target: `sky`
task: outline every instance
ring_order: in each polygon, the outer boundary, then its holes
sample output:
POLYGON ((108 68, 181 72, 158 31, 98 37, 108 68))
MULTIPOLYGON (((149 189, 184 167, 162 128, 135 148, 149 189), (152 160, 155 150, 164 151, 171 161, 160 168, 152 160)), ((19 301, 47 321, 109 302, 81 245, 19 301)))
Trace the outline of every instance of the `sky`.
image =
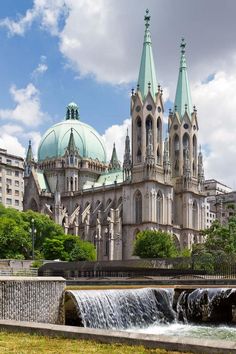
POLYGON ((193 103, 197 106, 199 126, 199 139, 204 154, 205 178, 214 178, 236 189, 236 41, 235 0, 144 0, 140 1, 134 0, 2 0, 0 4, 0 147, 18 155, 25 156, 29 138, 32 142, 35 155, 42 135, 52 125, 64 119, 67 104, 72 101, 78 104, 82 121, 93 126, 105 139, 108 157, 111 155, 113 142, 115 141, 119 158, 123 158, 125 133, 130 126, 130 96, 131 88, 136 86, 141 56, 144 31, 144 16, 146 8, 150 9, 152 41, 158 82, 164 89, 164 97, 167 115, 169 107, 173 107, 178 75, 181 36, 187 41, 186 51, 187 63, 193 103))

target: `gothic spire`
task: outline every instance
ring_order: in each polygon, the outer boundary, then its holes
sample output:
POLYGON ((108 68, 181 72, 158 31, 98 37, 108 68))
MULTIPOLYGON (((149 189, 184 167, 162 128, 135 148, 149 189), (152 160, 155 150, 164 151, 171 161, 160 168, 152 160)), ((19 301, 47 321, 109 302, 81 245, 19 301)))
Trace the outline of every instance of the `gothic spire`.
POLYGON ((130 145, 130 139, 128 134, 128 130, 127 128, 127 133, 125 141, 125 146, 124 161, 124 165, 128 165, 131 164, 131 160, 130 145))
POLYGON ((204 182, 204 171, 203 162, 203 158, 201 150, 201 146, 200 149, 198 156, 198 182, 199 184, 203 184, 204 182))
POLYGON ((75 153, 73 152, 77 151, 77 149, 74 138, 73 132, 73 128, 71 128, 71 131, 68 144, 67 149, 69 153, 75 153))
POLYGON ((150 18, 149 11, 147 8, 146 13, 146 14, 144 18, 145 22, 145 30, 143 46, 141 61, 138 80, 138 86, 141 93, 143 99, 144 99, 149 91, 149 89, 154 99, 157 89, 157 82, 154 62, 152 49, 151 34, 149 29, 150 23, 150 18))
POLYGON ((113 170, 119 170, 120 168, 120 164, 118 159, 116 149, 115 144, 114 142, 113 147, 112 155, 111 157, 110 164, 113 170))
POLYGON ((187 72, 187 67, 185 53, 186 42, 185 41, 183 37, 180 45, 181 49, 181 53, 180 64, 178 80, 174 105, 181 119, 183 117, 186 110, 190 118, 193 109, 191 95, 187 72))
POLYGON ((29 142, 26 158, 26 162, 30 162, 34 161, 32 149, 31 142, 31 140, 29 140, 29 142))

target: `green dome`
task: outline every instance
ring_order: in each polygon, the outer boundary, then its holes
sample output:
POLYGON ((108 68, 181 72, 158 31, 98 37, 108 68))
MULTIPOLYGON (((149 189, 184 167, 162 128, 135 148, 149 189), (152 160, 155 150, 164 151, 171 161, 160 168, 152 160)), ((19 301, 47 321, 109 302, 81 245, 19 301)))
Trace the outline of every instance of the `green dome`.
POLYGON ((68 119, 64 121, 54 125, 48 129, 42 138, 39 146, 38 153, 38 161, 42 161, 51 158, 60 157, 64 155, 70 138, 71 128, 73 128, 74 141, 81 157, 88 158, 97 159, 101 162, 106 162, 106 152, 104 144, 101 137, 95 129, 88 125, 79 121, 78 119, 68 119))

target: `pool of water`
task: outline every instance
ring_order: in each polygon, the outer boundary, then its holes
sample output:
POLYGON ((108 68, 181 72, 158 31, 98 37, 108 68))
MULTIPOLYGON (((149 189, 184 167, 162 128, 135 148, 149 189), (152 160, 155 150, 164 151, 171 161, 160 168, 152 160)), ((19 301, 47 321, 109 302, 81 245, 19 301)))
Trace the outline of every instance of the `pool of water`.
POLYGON ((177 336, 182 336, 196 338, 214 339, 223 340, 236 341, 236 327, 224 325, 217 326, 215 325, 195 325, 176 323, 170 324, 158 324, 154 325, 144 328, 138 328, 128 329, 129 332, 131 332, 160 335, 177 336))

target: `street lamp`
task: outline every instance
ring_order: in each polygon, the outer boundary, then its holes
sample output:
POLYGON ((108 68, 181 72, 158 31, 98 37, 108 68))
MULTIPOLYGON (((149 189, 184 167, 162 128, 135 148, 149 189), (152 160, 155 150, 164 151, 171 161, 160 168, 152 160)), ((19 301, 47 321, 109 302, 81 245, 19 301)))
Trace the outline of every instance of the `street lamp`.
POLYGON ((34 260, 34 251, 35 239, 35 235, 37 231, 34 224, 35 221, 32 217, 31 222, 31 228, 28 230, 31 232, 32 244, 32 260, 34 260))

